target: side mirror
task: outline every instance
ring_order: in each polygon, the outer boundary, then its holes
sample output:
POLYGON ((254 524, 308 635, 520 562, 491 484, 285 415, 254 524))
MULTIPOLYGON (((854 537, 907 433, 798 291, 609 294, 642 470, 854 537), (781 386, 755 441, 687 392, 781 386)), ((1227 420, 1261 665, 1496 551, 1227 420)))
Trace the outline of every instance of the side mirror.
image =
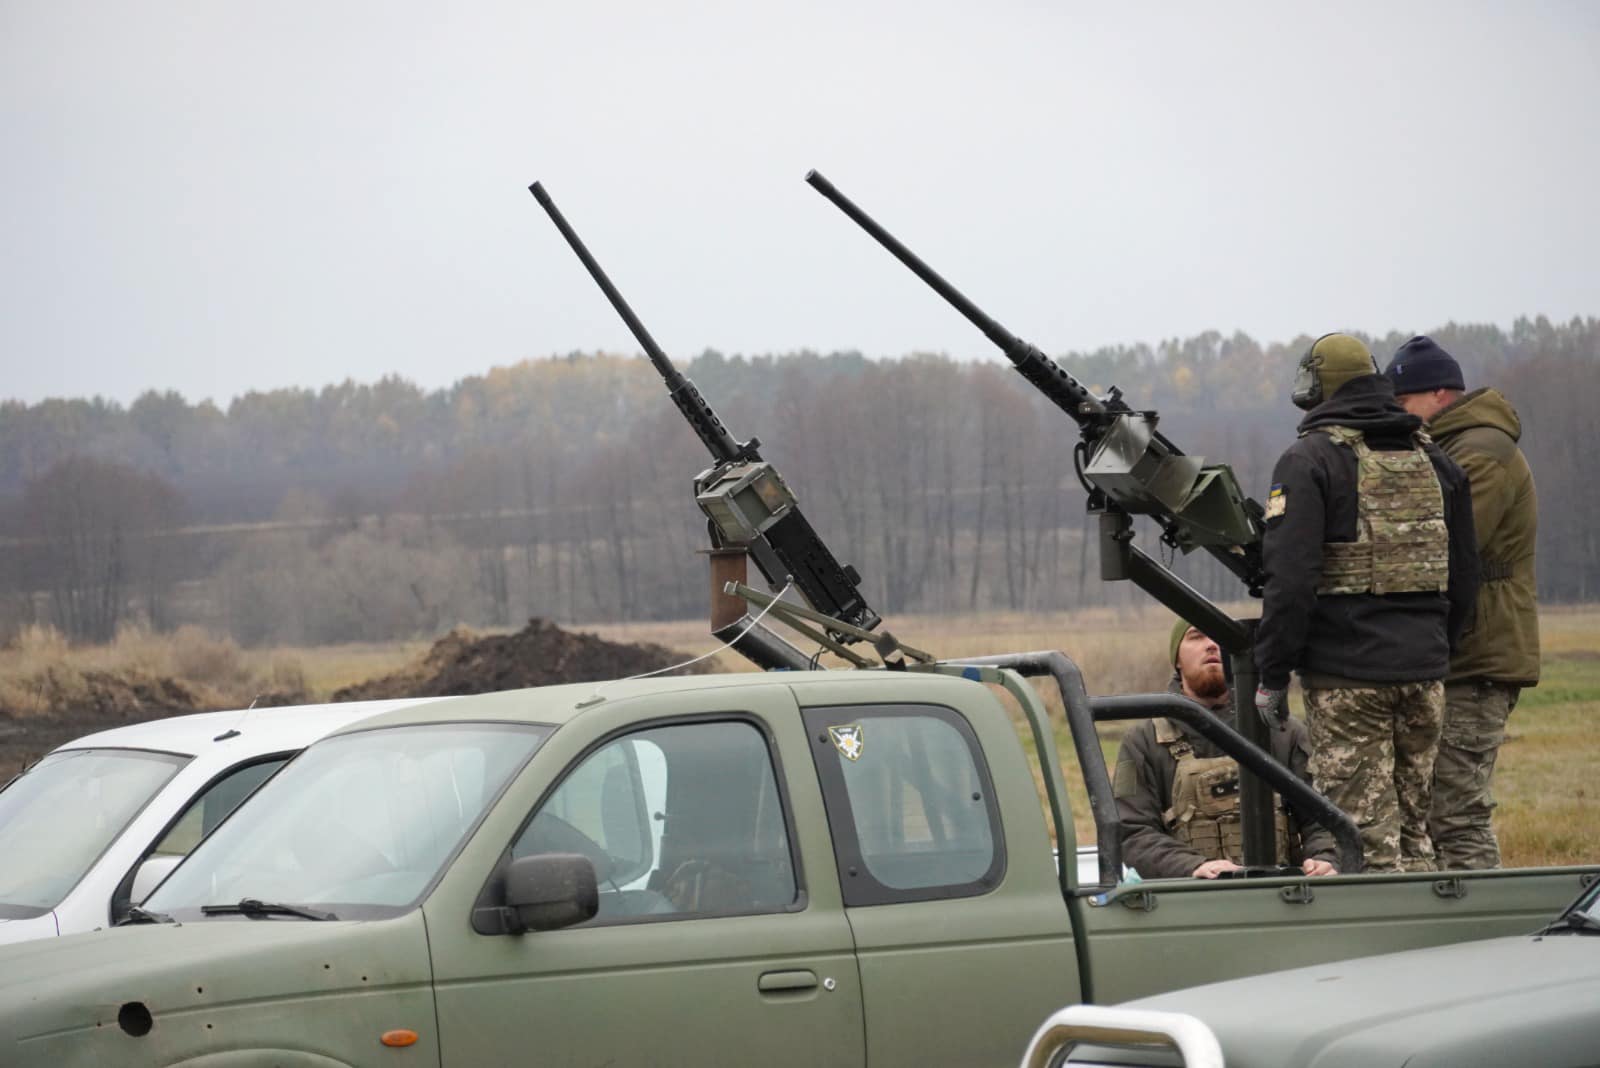
POLYGON ((512 861, 505 876, 505 907, 515 921, 512 926, 523 931, 554 930, 586 921, 598 913, 598 881, 593 861, 581 854, 555 853, 525 856, 512 861))
POLYGON ((153 855, 142 862, 138 868, 130 888, 130 902, 135 905, 140 904, 156 887, 185 858, 180 855, 153 855))

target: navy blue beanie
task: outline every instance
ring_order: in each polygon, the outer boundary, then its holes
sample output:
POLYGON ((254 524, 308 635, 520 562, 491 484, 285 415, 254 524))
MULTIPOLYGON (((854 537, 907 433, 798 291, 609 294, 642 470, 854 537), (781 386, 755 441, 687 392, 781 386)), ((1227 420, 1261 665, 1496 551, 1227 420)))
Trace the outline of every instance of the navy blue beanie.
POLYGON ((1448 352, 1427 336, 1416 335, 1398 348, 1384 373, 1393 384, 1396 395, 1427 392, 1442 388, 1465 390, 1464 378, 1459 364, 1448 352))

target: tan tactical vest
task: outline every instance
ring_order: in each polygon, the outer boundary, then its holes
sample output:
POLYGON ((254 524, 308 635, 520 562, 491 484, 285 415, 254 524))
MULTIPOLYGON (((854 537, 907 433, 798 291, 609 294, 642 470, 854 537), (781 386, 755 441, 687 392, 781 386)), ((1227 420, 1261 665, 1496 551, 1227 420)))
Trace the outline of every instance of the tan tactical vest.
POLYGON ((1427 435, 1418 432, 1409 451, 1379 451, 1369 448, 1361 432, 1344 426, 1318 428, 1354 451, 1357 461, 1358 520, 1356 541, 1324 543, 1323 573, 1316 589, 1317 594, 1384 594, 1446 590, 1448 583, 1449 549, 1442 490, 1432 462, 1423 447, 1427 435))
MULTIPOLYGON (((1154 722, 1157 742, 1165 746, 1176 762, 1172 793, 1172 806, 1162 814, 1169 835, 1210 859, 1226 859, 1243 864, 1239 790, 1240 767, 1230 757, 1201 758, 1195 757, 1192 745, 1169 719, 1157 718, 1154 722)), ((1280 805, 1275 813, 1278 862, 1287 863, 1292 861, 1286 816, 1280 805)))

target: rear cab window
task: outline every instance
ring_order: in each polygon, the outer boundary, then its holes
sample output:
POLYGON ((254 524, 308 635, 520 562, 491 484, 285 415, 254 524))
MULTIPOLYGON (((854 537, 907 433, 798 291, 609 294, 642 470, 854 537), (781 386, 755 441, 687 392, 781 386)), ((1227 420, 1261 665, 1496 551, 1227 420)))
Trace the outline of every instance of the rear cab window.
POLYGON ((846 906, 857 906, 983 895, 998 885, 1005 871, 1005 840, 986 762, 969 723, 953 709, 930 705, 873 705, 807 709, 803 712, 827 812, 846 906))

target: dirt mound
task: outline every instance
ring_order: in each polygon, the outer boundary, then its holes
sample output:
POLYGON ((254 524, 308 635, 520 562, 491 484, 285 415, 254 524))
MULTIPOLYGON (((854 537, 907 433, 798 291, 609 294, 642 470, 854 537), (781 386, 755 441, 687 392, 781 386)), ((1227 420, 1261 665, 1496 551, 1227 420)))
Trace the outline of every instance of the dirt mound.
MULTIPOLYGON (((461 627, 439 640, 423 658, 396 673, 339 690, 331 697, 335 701, 470 694, 540 685, 619 678, 659 670, 682 662, 688 656, 655 644, 616 644, 590 634, 568 632, 547 621, 535 619, 516 634, 481 636, 461 627)), ((135 722, 247 704, 207 685, 131 666, 85 668, 54 666, 4 681, 0 689, 0 782, 59 744, 93 732, 135 722)), ((285 677, 264 685, 252 695, 256 707, 305 703, 312 699, 301 679, 285 677)), ((698 673, 717 670, 704 661, 675 673, 698 673)))
POLYGON ((110 726, 119 722, 134 722, 220 707, 218 697, 206 689, 175 678, 155 675, 137 669, 91 670, 48 670, 24 683, 31 708, 3 710, 23 718, 33 709, 53 717, 104 723, 110 726))
MULTIPOLYGON (((686 655, 655 644, 624 644, 610 642, 591 634, 570 632, 536 617, 521 631, 508 635, 480 636, 465 628, 457 628, 439 640, 421 660, 393 674, 341 689, 333 694, 334 701, 462 695, 553 684, 622 678, 667 668, 686 660, 686 655)), ((671 673, 696 674, 716 670, 704 661, 671 673)))
POLYGON ((221 707, 218 697, 206 690, 175 678, 155 676, 141 671, 126 670, 46 671, 26 682, 25 701, 18 702, 20 707, 0 707, 0 782, 56 746, 90 733, 126 724, 221 707))

